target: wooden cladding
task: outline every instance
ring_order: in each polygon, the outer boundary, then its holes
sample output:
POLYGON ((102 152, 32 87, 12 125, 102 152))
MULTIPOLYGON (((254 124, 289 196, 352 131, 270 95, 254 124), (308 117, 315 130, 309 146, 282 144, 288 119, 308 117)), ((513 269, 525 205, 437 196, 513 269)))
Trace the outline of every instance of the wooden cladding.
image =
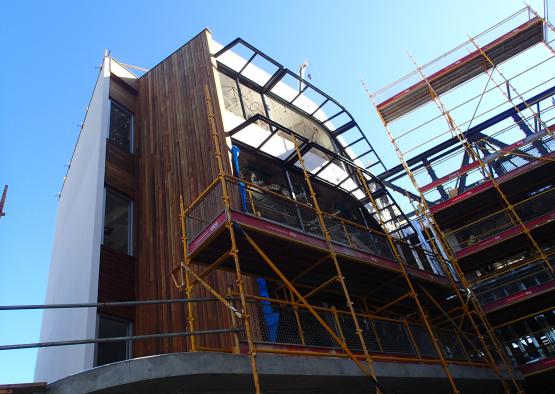
POLYGON ((109 140, 106 141, 106 162, 105 183, 110 187, 128 196, 133 199, 135 195, 135 167, 134 156, 121 148, 109 140))
POLYGON ((120 78, 111 73, 109 95, 112 100, 114 100, 131 112, 134 113, 136 112, 136 100, 137 92, 125 82, 120 78))
MULTIPOLYGON (((99 302, 120 301, 126 301, 135 300, 135 274, 134 270, 135 266, 134 257, 122 254, 102 245, 100 260, 99 285, 99 292, 98 296, 99 302)), ((135 316, 134 306, 128 306, 126 307, 118 307, 100 308, 98 312, 112 315, 133 321, 135 316)))
MULTIPOLYGON (((170 271, 183 259, 179 219, 179 196, 183 195, 185 205, 189 203, 215 179, 218 173, 209 127, 203 86, 207 84, 214 100, 217 130, 220 135, 222 152, 228 151, 225 141, 216 85, 213 60, 209 51, 210 34, 206 29, 140 78, 139 83, 136 111, 136 150, 137 164, 135 198, 136 210, 136 280, 137 300, 180 298, 184 297, 183 291, 176 289, 170 278, 170 271)), ((187 331, 186 308, 183 304, 137 307, 135 333, 140 334, 187 331)), ((195 329, 228 328, 232 325, 230 313, 219 303, 212 302, 195 305, 195 329)), ((137 342, 133 353, 137 356, 187 350, 187 340, 182 337, 137 342)), ((235 286, 235 274, 216 270, 205 279, 224 295, 227 288, 235 286)), ((216 349, 228 349, 232 346, 230 335, 200 337, 197 342, 200 347, 216 349)), ((192 296, 198 297, 212 297, 199 285, 192 296)), ((225 171, 231 174, 231 167, 226 155, 225 171)), ((206 266, 196 266, 195 270, 199 272, 206 266)))

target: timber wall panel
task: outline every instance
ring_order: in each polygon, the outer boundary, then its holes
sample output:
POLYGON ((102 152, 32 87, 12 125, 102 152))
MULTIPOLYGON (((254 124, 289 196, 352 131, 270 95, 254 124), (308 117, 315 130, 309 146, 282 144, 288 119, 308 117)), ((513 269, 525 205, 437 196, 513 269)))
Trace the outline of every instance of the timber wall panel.
POLYGON ((135 165, 133 155, 125 151, 114 144, 109 140, 106 141, 106 161, 105 182, 108 186, 121 192, 132 198, 135 196, 135 165))
POLYGON ((111 73, 109 94, 110 98, 114 100, 123 106, 132 113, 136 113, 136 100, 137 92, 131 87, 126 83, 118 77, 111 73))
MULTIPOLYGON (((100 258, 99 287, 98 296, 99 302, 120 301, 128 301, 135 300, 134 272, 135 262, 134 257, 119 253, 107 247, 102 246, 100 258)), ((128 307, 119 307, 99 308, 99 313, 105 313, 129 320, 134 321, 135 314, 133 305, 128 307)))
MULTIPOLYGON (((210 134, 204 94, 204 85, 208 84, 214 101, 217 129, 220 134, 223 152, 227 152, 214 74, 214 65, 209 52, 210 34, 206 29, 139 79, 136 113, 136 141, 135 154, 137 158, 135 202, 137 207, 136 270, 136 292, 138 299, 180 298, 185 293, 176 289, 171 281, 170 272, 183 258, 180 238, 179 197, 182 193, 186 206, 217 177, 217 166, 210 134)), ((135 330, 139 334, 187 331, 186 306, 181 304, 162 306, 152 306, 137 308, 135 330)), ((220 304, 212 302, 194 306, 196 329, 227 328, 231 326, 231 319, 228 311, 220 304)), ((138 356, 187 350, 186 338, 166 338, 161 340, 137 341, 134 354, 138 356)), ((207 277, 207 281, 224 295, 230 286, 235 289, 235 274, 216 270, 207 277)), ((199 346, 217 349, 229 349, 231 345, 230 334, 198 338, 199 346)), ((202 286, 196 287, 193 297, 212 297, 202 286)), ((231 164, 226 159, 225 172, 231 173, 231 164)), ((199 266, 194 268, 199 273, 205 266, 199 266)))

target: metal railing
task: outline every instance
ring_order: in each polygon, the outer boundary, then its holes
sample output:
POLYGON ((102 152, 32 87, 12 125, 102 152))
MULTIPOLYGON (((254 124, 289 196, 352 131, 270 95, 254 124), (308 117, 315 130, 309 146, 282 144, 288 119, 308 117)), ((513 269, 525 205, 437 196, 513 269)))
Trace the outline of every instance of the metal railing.
MULTIPOLYGON (((444 233, 451 246, 455 251, 463 249, 479 242, 495 236, 517 225, 512 217, 510 210, 505 208, 480 219, 451 231, 444 233)), ((543 191, 513 205, 515 211, 524 222, 529 222, 553 211, 555 204, 555 189, 550 188, 549 190, 543 191)))
MULTIPOLYGON (((249 314, 256 323, 253 331, 254 341, 261 345, 273 345, 297 346, 301 348, 309 348, 314 352, 320 352, 324 355, 329 355, 330 350, 337 352, 340 348, 330 335, 310 313, 300 303, 252 296, 249 299, 249 314)), ((379 358, 380 354, 385 357, 395 357, 437 361, 439 358, 434 348, 432 340, 424 326, 407 320, 390 318, 358 313, 357 316, 367 348, 379 358)), ((462 335, 454 331, 435 327, 435 331, 445 358, 453 362, 470 363, 485 363, 485 358, 479 340, 475 335, 465 333, 462 335)), ((349 312, 330 307, 314 307, 320 316, 348 346, 353 352, 362 352, 362 347, 355 331, 355 324, 349 312)))
MULTIPOLYGON (((474 286, 474 292, 482 305, 484 305, 507 297, 515 293, 520 292, 549 281, 555 279, 554 275, 550 272, 542 261, 540 261, 507 272, 490 280, 482 282, 474 286)), ((550 255, 550 261, 555 261, 555 256, 550 255)))
POLYGON ((516 367, 537 362, 550 357, 555 357, 555 328, 549 328, 533 331, 525 332, 510 339, 506 339, 502 342, 506 350, 516 367))
MULTIPOLYGON (((509 174, 513 171, 535 162, 549 159, 544 157, 555 151, 555 143, 550 135, 546 132, 538 133, 522 140, 523 144, 518 147, 508 144, 506 148, 501 149, 497 147, 493 148, 494 153, 484 154, 483 161, 490 168, 490 173, 494 179, 509 174)), ((435 204, 442 202, 455 197, 488 181, 488 177, 477 164, 469 166, 467 170, 462 168, 445 177, 442 181, 434 182, 434 188, 424 188, 424 196, 435 204), (438 191, 440 187, 446 192, 443 197, 438 191)), ((462 148, 442 160, 435 162, 433 167, 436 168, 447 162, 450 158, 461 160, 459 156, 463 153, 464 149, 462 148)), ((478 146, 487 146, 490 140, 486 137, 472 143, 478 146)), ((519 125, 515 124, 502 132, 510 135, 518 130, 519 125)), ((425 167, 419 173, 427 174, 425 167)), ((497 134, 491 138, 500 138, 497 134)), ((534 120, 532 115, 530 119, 534 120)), ((549 122, 553 121, 552 117, 549 122)))
POLYGON ((218 179, 216 179, 195 199, 186 211, 186 224, 188 233, 189 241, 193 240, 224 210, 224 205, 222 197, 222 186, 218 179))
MULTIPOLYGON (((240 212, 293 229, 314 237, 323 238, 323 234, 315 208, 307 203, 302 203, 289 197, 250 182, 226 175, 226 184, 230 195, 232 208, 240 212)), ((333 242, 345 246, 395 262, 394 254, 388 242, 387 235, 381 232, 331 213, 323 212, 324 219, 333 242)), ((213 183, 195 200, 186 213, 188 233, 188 242, 191 243, 223 210, 223 204, 221 200, 221 185, 213 183)), ((435 274, 445 276, 438 261, 432 252, 404 241, 395 239, 394 242, 400 255, 409 266, 435 274)))
MULTIPOLYGON (((53 341, 45 341, 41 342, 0 345, 0 351, 5 350, 15 350, 24 349, 78 345, 122 342, 155 339, 178 337, 186 337, 225 334, 236 334, 242 330, 239 328, 233 327, 229 328, 208 329, 206 330, 176 332, 134 335, 130 335, 114 337, 107 337, 76 339, 53 341)), ((90 308, 120 307, 129 306, 176 304, 211 302, 217 302, 218 298, 200 298, 196 298, 128 301, 102 302, 94 303, 74 303, 52 304, 18 305, 0 306, 0 311, 46 310, 49 309, 67 309, 90 308)))

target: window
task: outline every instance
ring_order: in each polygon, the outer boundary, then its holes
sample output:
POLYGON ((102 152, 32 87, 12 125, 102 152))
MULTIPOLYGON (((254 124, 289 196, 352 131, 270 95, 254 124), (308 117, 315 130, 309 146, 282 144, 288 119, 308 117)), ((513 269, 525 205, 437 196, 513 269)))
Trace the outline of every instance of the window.
POLYGON ((133 136, 133 114, 128 111, 112 100, 111 105, 109 140, 132 154, 133 136))
MULTIPOLYGON (((98 366, 128 359, 131 357, 131 341, 126 341, 110 342, 98 343, 96 349, 96 360, 95 365, 98 366)), ((131 323, 127 321, 110 317, 99 315, 98 318, 98 338, 104 338, 123 337, 131 335, 131 323)))
POLYGON ((103 245, 109 247, 114 250, 125 254, 132 255, 132 201, 124 196, 107 188, 105 195, 105 209, 104 222, 103 245))

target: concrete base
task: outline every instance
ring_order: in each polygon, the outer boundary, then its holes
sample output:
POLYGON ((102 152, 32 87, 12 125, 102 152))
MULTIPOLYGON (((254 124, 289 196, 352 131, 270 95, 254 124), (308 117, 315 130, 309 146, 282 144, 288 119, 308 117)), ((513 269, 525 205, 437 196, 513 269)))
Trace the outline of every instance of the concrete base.
MULTIPOLYGON (((49 384, 48 392, 53 394, 100 393, 131 393, 138 394, 149 393, 172 394, 201 393, 253 393, 254 389, 250 363, 247 356, 212 352, 166 354, 129 360, 107 365, 82 372, 49 384)), ((340 358, 291 356, 260 354, 256 358, 262 389, 265 394, 276 393, 309 393, 313 394, 344 393, 374 393, 375 389, 369 380, 351 360, 340 358)), ((384 393, 450 393, 451 389, 441 366, 410 363, 375 362, 374 366, 384 393)), ((463 393, 502 393, 502 387, 494 372, 490 369, 456 365, 450 365, 450 370, 456 381, 459 390, 463 393)))

